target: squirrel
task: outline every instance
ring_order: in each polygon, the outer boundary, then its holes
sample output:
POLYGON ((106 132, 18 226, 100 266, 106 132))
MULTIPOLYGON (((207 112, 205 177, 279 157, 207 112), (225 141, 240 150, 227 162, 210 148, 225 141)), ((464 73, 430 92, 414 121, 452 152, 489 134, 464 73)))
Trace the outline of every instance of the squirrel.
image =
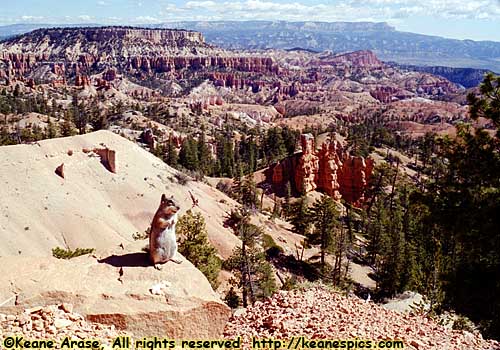
POLYGON ((175 228, 177 220, 177 214, 180 208, 173 196, 169 198, 162 194, 160 205, 153 219, 149 236, 149 251, 150 259, 156 269, 160 270, 161 269, 160 265, 170 261, 180 264, 183 261, 173 258, 177 252, 177 245, 175 233, 175 228))

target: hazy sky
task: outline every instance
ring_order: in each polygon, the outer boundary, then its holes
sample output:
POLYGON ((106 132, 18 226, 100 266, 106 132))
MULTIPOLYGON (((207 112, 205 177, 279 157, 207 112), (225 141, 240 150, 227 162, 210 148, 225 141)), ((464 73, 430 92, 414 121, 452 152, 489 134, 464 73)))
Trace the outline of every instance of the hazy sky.
POLYGON ((328 21, 384 21, 394 26, 399 30, 462 39, 487 40, 500 41, 500 0, 308 0, 176 0, 0 0, 0 24, 27 23, 83 23, 128 24, 132 25, 150 23, 157 23, 181 20, 253 20, 328 21))

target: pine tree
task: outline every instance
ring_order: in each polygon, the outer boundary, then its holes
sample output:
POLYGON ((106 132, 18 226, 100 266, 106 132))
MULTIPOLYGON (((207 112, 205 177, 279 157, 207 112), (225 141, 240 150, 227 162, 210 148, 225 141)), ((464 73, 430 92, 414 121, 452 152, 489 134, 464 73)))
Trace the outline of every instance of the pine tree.
POLYGON ((239 198, 244 207, 251 209, 255 209, 258 204, 258 197, 256 184, 253 178, 253 174, 249 174, 243 178, 241 182, 237 188, 236 188, 239 192, 239 198))
POLYGON ((64 120, 61 126, 61 136, 65 137, 74 135, 73 129, 72 116, 71 112, 69 111, 65 111, 65 115, 64 120))
POLYGON ((257 145, 254 138, 253 134, 242 138, 239 144, 239 153, 241 161, 244 166, 244 173, 250 173, 255 172, 257 168, 257 164, 258 152, 257 145))
POLYGON ((290 156, 294 154, 295 152, 300 133, 297 131, 285 126, 282 130, 282 136, 287 155, 290 156))
POLYGON ((218 176, 232 177, 240 174, 236 173, 235 175, 234 147, 230 135, 226 134, 218 137, 217 140, 217 158, 219 166, 219 171, 218 176))
POLYGON ((88 120, 88 118, 86 112, 85 112, 83 107, 80 103, 77 93, 74 93, 72 97, 72 113, 74 122, 78 130, 80 135, 82 135, 86 133, 86 128, 88 120))
POLYGON ((308 243, 312 245, 319 244, 320 246, 320 262, 323 267, 325 267, 325 259, 326 253, 335 251, 334 243, 335 243, 336 230, 339 224, 338 221, 339 214, 331 197, 326 195, 315 202, 311 210, 311 221, 314 226, 313 231, 306 236, 308 243))
POLYGON ((283 216, 286 218, 288 218, 290 214, 291 210, 291 202, 290 202, 292 194, 291 192, 291 188, 290 181, 287 181, 287 182, 285 186, 285 195, 283 207, 283 216))
POLYGON ((179 157, 176 146, 175 145, 172 139, 170 137, 165 146, 164 155, 164 161, 169 165, 173 167, 175 167, 178 165, 179 157))
POLYGON ((48 116, 47 119, 46 138, 51 139, 56 137, 57 135, 57 131, 52 121, 50 116, 48 116))
POLYGON ((242 298, 243 306, 247 308, 249 300, 252 305, 257 300, 269 296, 276 290, 276 286, 272 268, 269 263, 265 260, 265 254, 262 249, 258 247, 257 243, 261 240, 263 232, 261 228, 250 223, 250 216, 247 212, 233 214, 233 229, 240 239, 242 243, 240 247, 235 248, 232 255, 225 262, 226 267, 235 273, 238 285, 242 291, 242 298))
POLYGON ((268 129, 268 130, 264 140, 264 150, 267 161, 268 164, 281 159, 286 155, 287 151, 283 138, 282 133, 280 128, 276 127, 268 129))
POLYGON ((303 235, 307 235, 311 224, 311 217, 310 212, 308 207, 307 198, 306 196, 302 196, 298 201, 291 206, 290 221, 293 226, 293 231, 298 234, 303 235))
POLYGON ((179 155, 179 164, 189 170, 198 170, 199 164, 197 148, 196 142, 190 135, 183 141, 179 155))
POLYGON ((18 84, 16 84, 13 92, 13 96, 16 98, 20 96, 21 91, 20 90, 20 85, 18 84))
POLYGON ((198 139, 197 144, 197 155, 199 162, 199 169, 203 174, 208 175, 212 173, 213 163, 212 154, 207 146, 205 134, 205 129, 202 125, 202 131, 198 139))
POLYGON ((179 252, 202 272, 215 290, 219 284, 218 277, 221 267, 221 260, 217 257, 215 248, 209 242, 205 221, 201 213, 194 213, 189 209, 184 215, 180 217, 176 226, 176 232, 179 242, 179 252))
POLYGON ((227 292, 224 298, 224 300, 228 306, 232 309, 236 309, 238 307, 240 303, 240 299, 233 286, 231 286, 230 290, 227 292))

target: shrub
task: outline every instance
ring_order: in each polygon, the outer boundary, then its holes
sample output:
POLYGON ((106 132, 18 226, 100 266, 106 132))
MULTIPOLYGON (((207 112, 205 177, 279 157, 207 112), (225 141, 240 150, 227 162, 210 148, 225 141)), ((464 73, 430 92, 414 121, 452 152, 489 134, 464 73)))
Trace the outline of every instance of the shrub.
POLYGON ((226 294, 224 298, 224 300, 228 306, 232 309, 236 309, 239 306, 240 302, 240 298, 236 292, 234 291, 234 287, 231 287, 229 291, 226 294))
POLYGON ((232 194, 232 187, 233 187, 230 181, 226 180, 221 180, 217 183, 216 188, 216 189, 224 193, 229 196, 233 195, 232 194))
POLYGON ((151 230, 151 227, 149 227, 145 232, 141 233, 137 232, 132 235, 132 237, 135 241, 140 240, 144 240, 148 238, 151 230))
POLYGON ((52 249, 52 254, 55 258, 62 259, 69 259, 88 254, 92 254, 95 250, 94 248, 77 248, 73 251, 74 250, 68 249, 66 250, 60 247, 57 247, 52 249))
POLYGON ((283 248, 278 245, 271 236, 267 234, 263 234, 262 239, 262 245, 265 251, 266 255, 268 259, 274 258, 278 256, 282 253, 284 252, 283 248))
POLYGON ((189 181, 190 179, 188 175, 182 172, 178 172, 174 175, 175 177, 175 178, 180 185, 186 185, 189 181))
POLYGON ((215 248, 209 243, 205 221, 201 213, 194 213, 189 209, 178 221, 176 228, 176 232, 178 236, 179 244, 179 252, 198 268, 207 278, 214 289, 218 287, 219 283, 218 278, 222 263, 221 259, 217 257, 215 248))
POLYGON ((297 279, 295 275, 293 275, 291 276, 286 278, 281 289, 286 291, 290 291, 297 288, 298 286, 297 279))

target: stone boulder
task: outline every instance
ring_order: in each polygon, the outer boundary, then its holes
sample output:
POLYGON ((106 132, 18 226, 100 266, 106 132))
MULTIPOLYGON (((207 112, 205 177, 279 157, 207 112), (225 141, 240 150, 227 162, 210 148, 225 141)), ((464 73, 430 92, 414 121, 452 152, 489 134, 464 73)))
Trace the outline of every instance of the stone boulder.
POLYGON ((149 262, 147 253, 141 252, 144 241, 133 243, 124 249, 119 248, 99 258, 88 255, 68 260, 61 260, 49 257, 41 258, 16 256, 8 257, 0 257, 0 274, 5 282, 0 285, 0 300, 12 300, 0 309, 0 313, 12 312, 15 307, 21 311, 25 308, 67 303, 74 305, 74 311, 84 316, 87 321, 110 325, 138 336, 161 336, 175 338, 204 339, 220 337, 231 314, 230 310, 218 297, 203 274, 184 258, 181 264, 165 263, 161 271, 156 270, 149 262))
POLYGON ((112 173, 116 173, 116 152, 106 147, 107 148, 95 148, 93 151, 101 158, 101 162, 105 167, 106 169, 112 173))
POLYGON ((62 164, 58 166, 55 170, 55 173, 59 176, 64 179, 65 178, 64 171, 64 163, 62 163, 62 164))

